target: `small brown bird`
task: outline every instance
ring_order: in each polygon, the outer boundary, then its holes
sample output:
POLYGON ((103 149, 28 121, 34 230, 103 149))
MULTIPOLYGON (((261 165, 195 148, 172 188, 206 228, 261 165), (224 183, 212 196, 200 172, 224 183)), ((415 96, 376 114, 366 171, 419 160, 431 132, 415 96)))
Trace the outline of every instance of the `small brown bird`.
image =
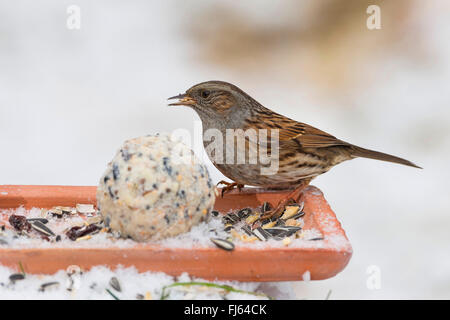
MULTIPOLYGON (((208 152, 209 140, 205 139, 206 133, 209 129, 217 129, 225 138, 227 129, 240 129, 244 131, 250 129, 278 129, 279 141, 277 150, 273 150, 270 143, 265 144, 256 142, 260 148, 265 146, 268 153, 278 150, 278 170, 272 174, 261 174, 261 168, 267 167, 267 163, 247 163, 242 163, 225 161, 217 162, 217 155, 207 152, 214 165, 227 177, 235 182, 231 184, 221 181, 228 185, 223 191, 236 187, 241 188, 245 185, 259 186, 267 188, 286 189, 295 189, 285 202, 281 203, 271 214, 279 213, 289 199, 298 199, 303 188, 315 177, 326 172, 334 166, 344 161, 360 157, 392 162, 414 167, 421 168, 410 161, 391 155, 359 147, 343 141, 325 132, 306 124, 291 119, 267 109, 240 89, 232 84, 220 81, 208 81, 193 86, 184 93, 170 98, 180 100, 168 105, 183 105, 191 107, 198 113, 203 125, 204 146, 208 152)), ((244 150, 238 148, 236 153, 246 152, 256 143, 245 137, 246 142, 244 150)), ((227 153, 235 151, 228 149, 224 138, 223 140, 224 160, 227 153)), ((236 160, 239 155, 233 154, 232 158, 236 160)), ((248 154, 244 157, 248 161, 248 154)))

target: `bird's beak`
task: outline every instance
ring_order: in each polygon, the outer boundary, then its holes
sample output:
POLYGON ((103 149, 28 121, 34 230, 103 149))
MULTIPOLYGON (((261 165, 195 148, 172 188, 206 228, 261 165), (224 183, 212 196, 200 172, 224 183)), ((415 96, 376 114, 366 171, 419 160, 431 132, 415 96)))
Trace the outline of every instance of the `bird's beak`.
POLYGON ((185 93, 183 94, 182 94, 168 98, 168 100, 175 99, 179 99, 179 101, 178 102, 167 104, 170 106, 184 105, 187 106, 194 105, 196 104, 196 100, 192 98, 185 93))

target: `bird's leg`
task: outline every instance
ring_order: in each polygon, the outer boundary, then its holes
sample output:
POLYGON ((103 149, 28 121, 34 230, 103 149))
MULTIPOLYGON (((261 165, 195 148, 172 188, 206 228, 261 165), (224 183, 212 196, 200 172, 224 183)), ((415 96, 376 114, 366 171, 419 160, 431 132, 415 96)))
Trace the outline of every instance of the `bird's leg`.
POLYGON ((222 188, 221 195, 222 199, 225 193, 230 191, 234 189, 234 188, 238 188, 239 191, 241 191, 241 190, 244 186, 245 185, 234 182, 232 183, 222 180, 218 182, 216 186, 222 184, 226 186, 222 188))
POLYGON ((311 180, 312 179, 304 179, 306 180, 302 180, 300 184, 285 198, 281 200, 275 208, 263 214, 258 220, 261 221, 268 219, 274 218, 278 218, 284 211, 286 206, 290 204, 297 203, 299 203, 298 202, 303 191, 309 184, 311 180))

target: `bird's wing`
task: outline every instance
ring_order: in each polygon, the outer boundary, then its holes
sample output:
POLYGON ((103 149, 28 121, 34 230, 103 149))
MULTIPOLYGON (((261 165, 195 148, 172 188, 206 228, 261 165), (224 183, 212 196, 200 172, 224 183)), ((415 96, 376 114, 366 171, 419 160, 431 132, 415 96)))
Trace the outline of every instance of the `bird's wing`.
POLYGON ((268 129, 278 129, 280 142, 289 142, 289 141, 297 143, 306 148, 311 147, 318 148, 342 145, 347 145, 349 144, 323 131, 306 124, 293 120, 273 112, 265 112, 259 114, 258 119, 253 119, 247 122, 245 129, 251 128, 268 129))

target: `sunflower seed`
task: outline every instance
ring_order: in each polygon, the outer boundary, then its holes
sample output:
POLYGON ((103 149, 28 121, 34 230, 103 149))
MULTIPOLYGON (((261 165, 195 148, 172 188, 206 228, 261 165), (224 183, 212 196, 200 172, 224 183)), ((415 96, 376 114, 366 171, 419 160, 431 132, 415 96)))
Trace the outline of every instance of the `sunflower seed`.
POLYGON ((215 210, 212 210, 211 213, 214 217, 217 217, 219 214, 219 212, 215 210))
POLYGON ((144 300, 145 296, 144 298, 144 295, 138 293, 136 296, 136 299, 139 300, 144 300))
POLYGON ((276 237, 285 237, 288 232, 289 231, 283 228, 282 228, 272 227, 274 228, 270 228, 264 229, 268 232, 273 236, 276 237))
POLYGON ((240 220, 239 216, 233 213, 229 213, 223 217, 223 220, 225 223, 229 223, 234 224, 240 221, 240 220))
POLYGON ((283 236, 283 237, 292 235, 302 229, 300 228, 302 227, 290 226, 284 226, 280 227, 275 227, 264 229, 268 232, 274 236, 278 236, 279 237, 283 236))
POLYGON ((83 214, 91 214, 96 212, 94 205, 90 204, 77 204, 76 207, 77 212, 83 214))
POLYGON ((211 238, 210 240, 218 247, 225 250, 230 251, 232 251, 235 247, 235 245, 231 242, 230 241, 218 238, 211 238))
POLYGON ((244 219, 248 217, 252 212, 253 211, 249 208, 244 208, 240 210, 239 210, 237 214, 240 219, 244 219))
POLYGON ((25 279, 25 275, 21 273, 17 273, 15 274, 11 274, 9 277, 10 281, 14 282, 16 281, 25 279))
POLYGON ((241 229, 242 230, 249 236, 253 236, 253 234, 250 227, 248 225, 244 225, 241 229))
POLYGON ((27 219, 28 222, 32 222, 39 221, 44 224, 47 224, 48 223, 48 219, 42 218, 31 218, 27 219))
POLYGON ((114 289, 119 292, 121 292, 121 287, 119 282, 117 278, 116 277, 112 277, 109 282, 110 286, 114 289))
POLYGON ((55 281, 54 282, 50 282, 42 284, 38 290, 38 291, 43 292, 49 289, 59 288, 59 282, 55 281))
POLYGON ((288 219, 294 219, 294 220, 304 216, 305 214, 305 212, 301 211, 297 213, 288 219))
POLYGON ((233 227, 233 225, 231 224, 226 224, 224 228, 224 231, 229 232, 230 232, 233 227))
POLYGON ((42 222, 38 221, 33 221, 35 222, 31 223, 32 228, 48 236, 53 236, 55 235, 52 230, 45 226, 42 222))
POLYGON ((271 237, 271 234, 261 227, 258 227, 252 231, 254 235, 260 239, 261 241, 265 241, 271 237))

